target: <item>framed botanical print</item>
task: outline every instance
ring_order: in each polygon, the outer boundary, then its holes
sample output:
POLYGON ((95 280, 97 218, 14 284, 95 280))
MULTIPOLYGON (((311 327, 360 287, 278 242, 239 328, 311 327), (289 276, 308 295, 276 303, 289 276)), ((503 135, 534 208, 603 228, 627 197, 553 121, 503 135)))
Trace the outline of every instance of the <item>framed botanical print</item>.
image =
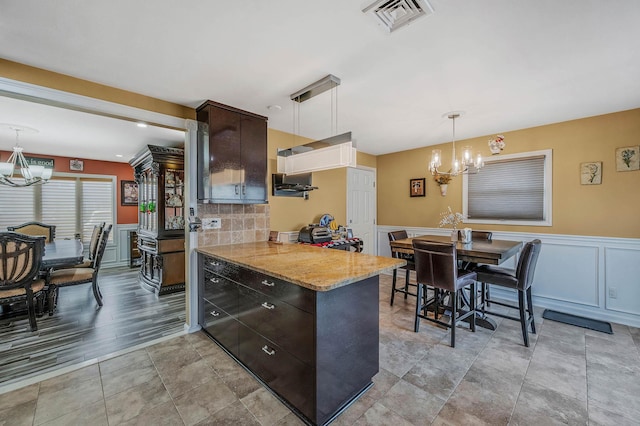
POLYGON ((616 148, 616 171, 627 171, 640 170, 640 146, 631 146, 627 147, 616 148))
POLYGON ((424 197, 426 193, 425 192, 425 178, 418 178, 416 179, 410 179, 410 197, 424 197))
POLYGON ((580 164, 580 177, 582 185, 597 185, 602 183, 602 162, 588 162, 580 164))

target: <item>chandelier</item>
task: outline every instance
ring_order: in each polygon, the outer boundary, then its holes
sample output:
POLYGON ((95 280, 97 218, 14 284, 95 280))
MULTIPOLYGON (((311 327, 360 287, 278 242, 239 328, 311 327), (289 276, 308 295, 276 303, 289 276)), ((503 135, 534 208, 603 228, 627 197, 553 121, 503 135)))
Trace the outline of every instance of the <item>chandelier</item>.
POLYGON ((15 187, 24 187, 33 185, 46 183, 51 178, 53 170, 40 165, 29 165, 22 152, 23 150, 19 143, 19 138, 20 132, 28 132, 37 133, 37 130, 29 127, 7 124, 2 124, 1 126, 16 131, 16 143, 10 156, 6 162, 0 162, 0 184, 15 187), (19 167, 22 180, 17 180, 13 177, 19 167))
POLYGON ((438 170, 442 165, 442 153, 440 149, 433 149, 429 169, 432 175, 445 175, 453 177, 469 171, 469 167, 473 165, 477 171, 484 166, 484 163, 481 154, 478 153, 474 160, 471 147, 467 146, 463 147, 462 154, 459 159, 456 157, 455 134, 455 120, 465 113, 461 111, 454 111, 443 114, 443 117, 446 117, 452 120, 453 133, 452 144, 451 166, 449 171, 445 172, 438 170))

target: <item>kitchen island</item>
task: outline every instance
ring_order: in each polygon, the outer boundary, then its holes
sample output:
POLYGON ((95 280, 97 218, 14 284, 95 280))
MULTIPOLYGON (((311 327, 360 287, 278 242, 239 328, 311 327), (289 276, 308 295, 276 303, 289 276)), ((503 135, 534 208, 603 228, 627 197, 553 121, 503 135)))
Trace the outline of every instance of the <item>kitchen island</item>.
POLYGON ((200 273, 199 288, 199 321, 205 331, 233 357, 263 383, 308 424, 325 424, 331 421, 372 385, 372 378, 379 370, 379 274, 405 265, 403 260, 293 244, 257 243, 198 248, 200 273))

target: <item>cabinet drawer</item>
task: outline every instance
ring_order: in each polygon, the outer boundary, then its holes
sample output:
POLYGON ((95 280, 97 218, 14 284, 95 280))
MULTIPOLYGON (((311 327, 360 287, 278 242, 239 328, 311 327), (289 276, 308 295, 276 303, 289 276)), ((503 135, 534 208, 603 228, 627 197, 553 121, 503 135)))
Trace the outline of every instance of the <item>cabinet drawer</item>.
POLYGON ((203 298, 201 301, 201 324, 204 329, 230 352, 237 356, 238 354, 238 335, 239 323, 233 318, 215 305, 210 303, 203 298))
POLYGON ((239 266, 229 263, 225 261, 208 256, 203 256, 203 268, 207 271, 213 272, 217 274, 228 278, 232 280, 236 280, 239 275, 239 266))
POLYGON ((239 272, 240 276, 236 281, 253 289, 272 297, 286 302, 291 305, 310 313, 315 313, 315 303, 314 292, 303 287, 251 270, 240 268, 239 272))
POLYGON ((314 372, 313 368, 303 363, 269 340, 240 324, 239 329, 239 358, 259 377, 272 389, 288 401, 310 419, 314 419, 314 372))
POLYGON ((264 294, 242 286, 238 286, 239 292, 239 309, 238 318, 243 324, 269 339, 304 362, 313 365, 314 357, 314 320, 312 315, 264 294))
POLYGON ((236 317, 238 313, 238 284, 221 276, 205 270, 204 273, 203 284, 203 292, 202 296, 209 302, 214 304, 232 316, 236 317))

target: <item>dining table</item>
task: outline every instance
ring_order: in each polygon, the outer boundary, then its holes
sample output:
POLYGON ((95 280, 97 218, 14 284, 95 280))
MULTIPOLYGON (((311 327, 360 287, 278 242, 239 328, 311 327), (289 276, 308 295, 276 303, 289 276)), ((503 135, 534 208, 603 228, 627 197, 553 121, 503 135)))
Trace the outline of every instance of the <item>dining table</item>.
MULTIPOLYGON (((456 241, 457 256, 458 260, 467 265, 474 264, 485 264, 498 265, 503 263, 518 253, 523 245, 522 241, 503 240, 495 239, 472 239, 471 242, 465 243, 461 241, 456 241)), ((433 235, 420 235, 390 242, 392 254, 398 253, 409 254, 413 254, 413 240, 416 239, 447 243, 452 243, 451 236, 433 235)), ((495 331, 497 325, 492 319, 478 312, 476 315, 476 325, 495 331)), ((467 296, 463 293, 462 298, 469 305, 467 296)))
POLYGON ((42 260, 41 269, 46 270, 53 268, 82 263, 84 255, 83 250, 83 242, 79 239, 58 239, 45 244, 45 250, 42 260))

